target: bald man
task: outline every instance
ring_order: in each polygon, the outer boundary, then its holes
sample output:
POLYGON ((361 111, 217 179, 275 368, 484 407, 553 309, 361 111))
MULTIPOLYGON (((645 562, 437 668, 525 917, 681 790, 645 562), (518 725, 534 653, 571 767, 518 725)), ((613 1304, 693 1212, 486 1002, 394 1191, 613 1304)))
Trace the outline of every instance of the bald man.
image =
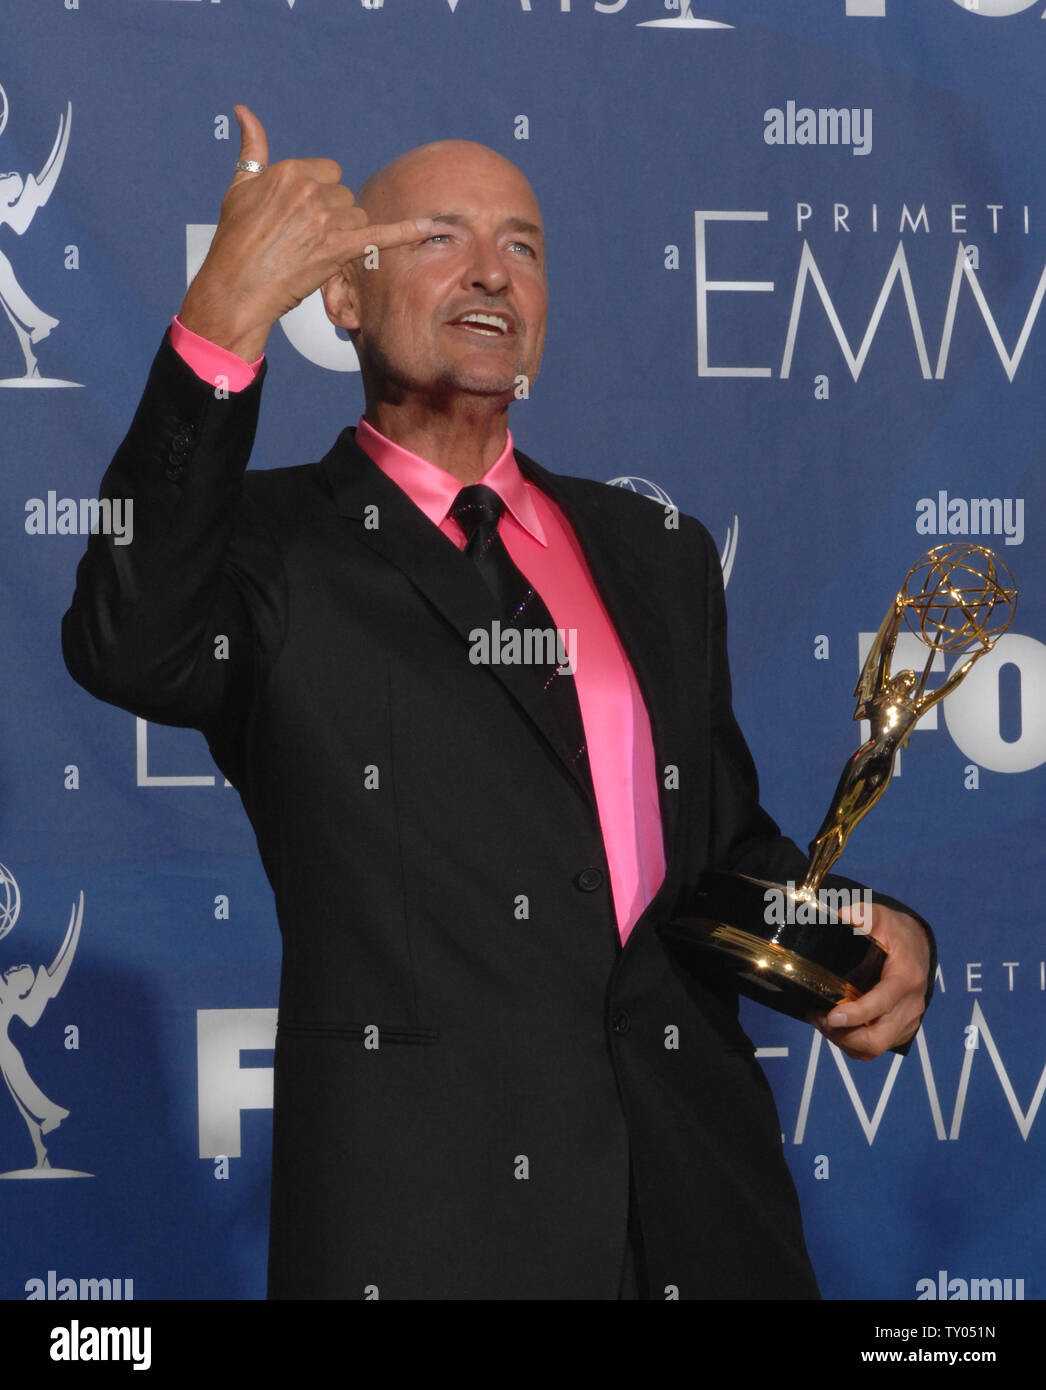
MULTIPOLYGON (((416 149, 371 178, 356 204, 331 160, 269 161, 261 122, 241 106, 242 153, 210 251, 155 362, 136 420, 103 481, 103 494, 135 499, 133 545, 92 536, 63 634, 68 668, 91 692, 150 719, 198 727, 244 800, 274 892, 284 945, 276 1055, 269 1292, 275 1298, 575 1299, 817 1297, 771 1095, 728 991, 679 970, 658 934, 681 890, 710 865, 794 880, 806 861, 759 807, 754 769, 730 710, 721 575, 713 542, 694 520, 666 529, 662 509, 619 489, 550 474, 512 448, 507 406, 540 367, 547 297, 542 215, 523 174, 492 149, 453 140, 416 149), (359 357, 367 409, 319 464, 247 473, 269 334, 279 316, 321 286, 330 320, 350 333, 359 357)), ((926 936, 912 917, 877 905, 872 931, 891 948, 882 984, 820 1025, 854 1056, 874 1056, 911 1038, 923 1007, 929 959, 926 936)))

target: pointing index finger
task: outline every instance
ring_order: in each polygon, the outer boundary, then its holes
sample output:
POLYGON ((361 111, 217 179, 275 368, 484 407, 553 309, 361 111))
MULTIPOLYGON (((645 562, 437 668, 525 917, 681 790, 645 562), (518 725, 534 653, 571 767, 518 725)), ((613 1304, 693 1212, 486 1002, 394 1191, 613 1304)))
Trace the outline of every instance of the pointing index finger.
POLYGON ((366 225, 353 234, 353 249, 346 258, 346 262, 358 259, 364 254, 366 247, 373 246, 380 250, 415 243, 429 234, 433 226, 432 218, 421 217, 387 224, 366 225), (366 238, 366 246, 359 247, 360 238, 366 238))

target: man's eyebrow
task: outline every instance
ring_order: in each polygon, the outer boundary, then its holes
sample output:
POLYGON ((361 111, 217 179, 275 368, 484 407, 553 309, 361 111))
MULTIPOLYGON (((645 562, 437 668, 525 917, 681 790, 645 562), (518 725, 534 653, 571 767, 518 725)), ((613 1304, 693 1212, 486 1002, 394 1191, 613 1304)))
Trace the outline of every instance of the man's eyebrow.
POLYGON ((538 236, 543 238, 543 229, 540 225, 523 218, 509 218, 506 225, 512 230, 538 236))
MULTIPOLYGON (((508 229, 517 232, 525 233, 543 238, 543 228, 538 224, 524 218, 516 217, 511 217, 506 219, 503 225, 508 229)), ((434 212, 427 214, 433 223, 439 223, 447 225, 462 225, 468 223, 472 220, 467 214, 449 212, 434 212)))

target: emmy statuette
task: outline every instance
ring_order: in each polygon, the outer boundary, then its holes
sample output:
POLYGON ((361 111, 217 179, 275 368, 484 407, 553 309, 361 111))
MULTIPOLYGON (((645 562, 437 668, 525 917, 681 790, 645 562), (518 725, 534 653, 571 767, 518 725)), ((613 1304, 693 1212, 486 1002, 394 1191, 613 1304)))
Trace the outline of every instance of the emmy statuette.
POLYGON ((862 995, 878 981, 887 953, 865 930, 840 921, 838 909, 852 900, 848 890, 822 887, 854 828, 886 791, 897 754, 924 713, 951 692, 1007 629, 1015 611, 1017 591, 1006 565, 991 551, 974 543, 936 546, 913 566, 878 630, 857 683, 855 719, 869 721, 871 734, 846 763, 828 811, 809 848, 810 861, 801 884, 778 884, 735 873, 709 870, 682 899, 663 934, 687 966, 702 975, 723 974, 741 993, 798 1019, 862 995), (930 651, 920 677, 913 669, 892 673, 891 664, 902 620, 930 651), (926 682, 937 654, 962 656, 940 687, 928 692, 926 682))

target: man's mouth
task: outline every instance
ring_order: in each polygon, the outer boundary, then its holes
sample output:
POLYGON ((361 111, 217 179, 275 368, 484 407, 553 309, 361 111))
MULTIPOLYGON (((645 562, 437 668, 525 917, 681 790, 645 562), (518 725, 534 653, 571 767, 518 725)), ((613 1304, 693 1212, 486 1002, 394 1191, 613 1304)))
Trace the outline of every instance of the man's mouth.
POLYGON ((486 336, 497 337, 506 335, 514 331, 512 323, 508 318, 501 314, 472 311, 461 316, 451 321, 451 326, 463 327, 486 336))

